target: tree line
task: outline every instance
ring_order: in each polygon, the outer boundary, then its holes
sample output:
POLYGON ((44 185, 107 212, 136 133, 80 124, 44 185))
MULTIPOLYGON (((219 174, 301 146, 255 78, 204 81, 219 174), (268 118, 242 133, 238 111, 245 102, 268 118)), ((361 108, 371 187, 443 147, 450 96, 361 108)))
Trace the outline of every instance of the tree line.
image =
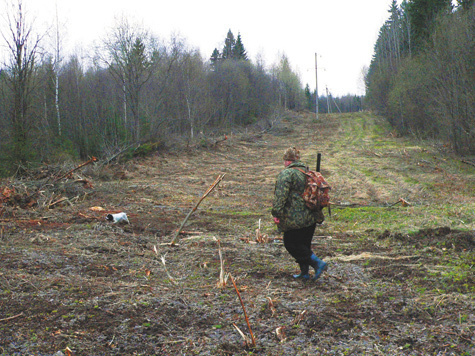
POLYGON ((432 138, 450 145, 460 154, 475 154, 475 47, 474 43, 475 21, 475 6, 473 0, 459 0, 456 7, 452 6, 452 0, 404 0, 400 6, 393 0, 389 10, 389 17, 381 28, 374 49, 374 54, 366 78, 366 102, 370 107, 387 117, 391 124, 402 134, 413 134, 423 138, 432 138))
POLYGON ((27 17, 21 0, 17 0, 5 16, 7 29, 0 38, 8 50, 7 60, 0 69, 0 173, 9 174, 16 167, 27 162, 59 161, 66 158, 83 159, 93 156, 104 157, 132 145, 144 143, 168 143, 172 136, 185 140, 193 140, 200 133, 223 131, 237 125, 245 125, 270 116, 283 109, 299 109, 305 106, 304 92, 299 77, 292 69, 287 57, 283 55, 278 63, 267 69, 263 62, 254 63, 249 60, 240 33, 236 39, 229 29, 222 51, 215 50, 208 58, 203 58, 197 49, 189 47, 184 39, 175 37, 166 42, 123 17, 90 56, 86 57, 76 54, 64 58, 61 49, 61 30, 52 26, 50 36, 38 35, 27 17), (48 43, 53 50, 45 50, 48 43))

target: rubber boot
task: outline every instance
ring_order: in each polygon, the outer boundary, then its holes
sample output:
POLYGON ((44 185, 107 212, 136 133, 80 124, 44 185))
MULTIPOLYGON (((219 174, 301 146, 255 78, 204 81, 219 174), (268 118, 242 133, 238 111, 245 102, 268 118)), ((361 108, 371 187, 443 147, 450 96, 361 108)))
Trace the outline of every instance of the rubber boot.
POLYGON ((306 279, 306 280, 310 279, 309 272, 309 265, 305 264, 303 264, 299 263, 300 269, 300 274, 293 275, 294 278, 299 278, 306 279))
POLYGON ((317 257, 316 255, 312 254, 311 257, 311 265, 315 270, 315 275, 313 279, 313 280, 317 280, 323 272, 327 269, 328 265, 328 264, 317 257))

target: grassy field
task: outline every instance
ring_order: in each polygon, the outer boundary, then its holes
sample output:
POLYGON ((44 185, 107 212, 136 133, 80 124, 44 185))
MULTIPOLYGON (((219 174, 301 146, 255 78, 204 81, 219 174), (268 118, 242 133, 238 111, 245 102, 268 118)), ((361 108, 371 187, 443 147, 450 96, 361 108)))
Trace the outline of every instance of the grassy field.
MULTIPOLYGON (((317 140, 317 148, 328 153, 324 158, 324 170, 334 187, 334 217, 335 225, 344 230, 373 229, 377 230, 386 229, 410 233, 421 229, 447 226, 454 229, 473 230, 475 225, 475 171, 473 166, 463 163, 461 158, 449 154, 439 147, 431 145, 427 142, 411 140, 397 137, 385 120, 362 113, 356 114, 337 115, 331 122, 337 122, 336 131, 329 142, 320 144, 317 140), (396 204, 400 198, 404 199, 410 205, 396 204)), ((309 161, 315 161, 315 155, 309 154, 309 161)))

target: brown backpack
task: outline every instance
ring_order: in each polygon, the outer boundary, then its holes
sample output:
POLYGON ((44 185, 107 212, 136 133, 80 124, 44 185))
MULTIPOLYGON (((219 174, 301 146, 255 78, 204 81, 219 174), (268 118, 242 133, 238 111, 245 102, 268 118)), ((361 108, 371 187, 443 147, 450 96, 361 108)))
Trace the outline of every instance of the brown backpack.
POLYGON ((307 207, 311 210, 317 210, 328 206, 329 212, 330 217, 331 215, 330 204, 330 198, 329 193, 331 189, 330 185, 326 182, 324 178, 320 172, 312 171, 305 171, 302 169, 296 167, 292 167, 305 174, 306 178, 306 182, 305 189, 302 195, 307 207))

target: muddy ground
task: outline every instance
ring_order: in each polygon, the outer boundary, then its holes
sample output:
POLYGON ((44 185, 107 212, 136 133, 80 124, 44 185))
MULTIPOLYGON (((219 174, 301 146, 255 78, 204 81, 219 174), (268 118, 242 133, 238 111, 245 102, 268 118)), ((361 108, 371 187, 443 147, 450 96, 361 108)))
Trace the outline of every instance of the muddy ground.
MULTIPOLYGON (((3 182, 2 187, 14 187, 25 196, 34 194, 33 185, 41 186, 41 192, 35 196, 36 206, 3 203, 0 219, 0 355, 364 355, 475 355, 474 274, 445 268, 453 260, 463 259, 474 262, 475 232, 454 230, 448 227, 422 228, 416 233, 371 229, 341 230, 330 217, 316 232, 313 247, 317 255, 329 262, 329 270, 316 282, 304 282, 291 278, 297 267, 285 250, 270 217, 274 179, 281 168, 281 155, 289 143, 304 142, 302 150, 312 150, 314 123, 311 115, 289 115, 271 126, 263 126, 228 135, 228 140, 207 139, 194 146, 165 152, 125 163, 116 163, 100 168, 85 167, 59 182, 48 181, 48 168, 43 179, 31 176, 3 182), (176 246, 169 246, 175 231, 209 186, 221 174, 226 174, 218 187, 205 198, 186 224, 176 246), (127 212, 131 224, 111 224, 104 220, 106 213, 127 212), (243 302, 255 342, 254 346, 239 297, 228 274, 234 279, 243 302), (254 243, 259 220, 266 243, 254 243), (220 251, 224 265, 224 278, 220 280, 220 251), (79 174, 90 183, 73 183, 79 174), (237 328, 248 338, 247 345, 237 328)), ((330 138, 338 132, 338 117, 333 117, 330 125, 320 126, 318 136, 330 138)), ((327 171, 329 183, 336 179, 334 173, 327 171)), ((334 196, 342 196, 335 188, 334 196)))

